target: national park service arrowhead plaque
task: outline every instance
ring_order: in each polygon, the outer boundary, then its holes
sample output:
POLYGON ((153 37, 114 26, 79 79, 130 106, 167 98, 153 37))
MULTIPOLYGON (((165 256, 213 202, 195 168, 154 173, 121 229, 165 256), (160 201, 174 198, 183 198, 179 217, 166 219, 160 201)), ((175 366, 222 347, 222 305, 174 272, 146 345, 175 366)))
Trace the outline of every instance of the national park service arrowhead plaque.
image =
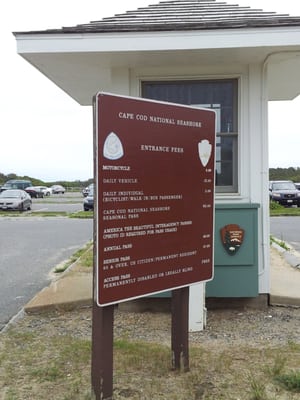
POLYGON ((236 254, 236 253, 242 244, 244 239, 244 231, 239 225, 235 224, 229 224, 220 229, 221 239, 224 247, 228 253, 228 254, 232 255, 236 254))

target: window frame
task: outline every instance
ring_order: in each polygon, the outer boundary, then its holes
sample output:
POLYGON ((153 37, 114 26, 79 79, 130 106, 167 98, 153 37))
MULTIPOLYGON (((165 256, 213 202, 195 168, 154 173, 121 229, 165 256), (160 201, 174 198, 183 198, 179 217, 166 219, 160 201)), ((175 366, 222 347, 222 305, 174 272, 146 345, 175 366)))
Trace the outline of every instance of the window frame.
MULTIPOLYGON (((240 107, 239 100, 240 82, 239 77, 234 77, 207 78, 179 79, 141 79, 140 86, 141 96, 145 99, 145 86, 150 84, 157 85, 174 85, 178 84, 180 85, 198 83, 209 83, 216 84, 221 82, 224 83, 229 82, 233 84, 233 91, 232 108, 233 120, 232 124, 235 129, 231 131, 224 132, 224 131, 217 132, 217 142, 219 138, 231 138, 233 139, 231 151, 232 151, 232 185, 216 185, 215 189, 217 194, 238 194, 238 179, 239 173, 238 168, 240 133, 239 135, 240 117, 240 107)), ((198 104, 188 103, 181 103, 193 106, 201 106, 198 104)))

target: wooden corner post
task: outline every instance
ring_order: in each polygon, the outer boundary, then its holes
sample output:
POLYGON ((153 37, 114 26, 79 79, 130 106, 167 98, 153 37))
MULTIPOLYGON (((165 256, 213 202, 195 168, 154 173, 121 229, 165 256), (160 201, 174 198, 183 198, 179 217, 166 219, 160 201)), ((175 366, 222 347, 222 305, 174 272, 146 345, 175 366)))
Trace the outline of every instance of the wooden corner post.
POLYGON ((113 330, 114 306, 110 305, 110 306, 101 307, 94 303, 93 308, 92 344, 92 369, 91 373, 92 383, 92 398, 96 400, 113 400, 113 330))
POLYGON ((172 370, 178 370, 183 369, 184 373, 185 372, 189 371, 189 355, 188 332, 189 308, 189 287, 186 287, 178 289, 172 291, 172 306, 171 304, 172 312, 171 344, 172 352, 172 370))

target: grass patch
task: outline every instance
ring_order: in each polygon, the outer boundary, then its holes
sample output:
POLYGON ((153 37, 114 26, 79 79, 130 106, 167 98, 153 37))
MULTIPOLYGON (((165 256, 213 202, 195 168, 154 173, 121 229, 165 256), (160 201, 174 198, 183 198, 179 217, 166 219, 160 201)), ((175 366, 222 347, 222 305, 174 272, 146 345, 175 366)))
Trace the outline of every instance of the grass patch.
POLYGON ((276 202, 272 201, 270 201, 270 207, 269 205, 270 212, 270 216, 300 216, 300 208, 296 207, 285 207, 276 202))
POLYGON ((3 348, 1 349, 4 355, 1 360, 0 369, 1 380, 0 385, 1 399, 5 400, 42 399, 87 399, 86 394, 87 387, 83 385, 88 378, 91 349, 90 341, 65 336, 45 337, 42 338, 37 335, 18 334, 13 330, 6 335, 4 342, 2 339, 3 348))
POLYGON ((70 215, 70 213, 62 211, 35 211, 37 212, 31 211, 26 211, 22 212, 16 211, 0 211, 0 216, 7 217, 7 216, 20 217, 20 216, 25 217, 37 217, 35 216, 42 217, 58 217, 56 216, 66 217, 70 215))
POLYGON ((64 197, 63 200, 60 196, 59 200, 54 197, 46 197, 39 199, 34 199, 34 203, 37 204, 67 204, 82 203, 83 199, 70 196, 68 198, 64 197))
POLYGON ((26 215, 27 217, 31 216, 36 217, 34 216, 45 217, 58 217, 56 216, 62 217, 66 217, 70 214, 68 212, 60 211, 38 211, 36 212, 32 212, 26 215))
POLYGON ((287 243, 283 241, 278 239, 271 235, 270 236, 270 244, 274 243, 286 250, 290 250, 290 247, 286 244, 287 243))
POLYGON ((67 263, 63 263, 65 264, 61 264, 55 267, 54 272, 55 274, 59 274, 65 272, 66 270, 71 264, 67 263))
POLYGON ((287 362, 287 358, 283 355, 280 353, 278 354, 276 354, 274 360, 273 365, 269 366, 267 370, 269 373, 271 377, 276 377, 280 375, 284 369, 287 362))
MULTIPOLYGON (((119 338, 114 341, 114 400, 123 400, 127 398, 131 400, 181 400, 185 399, 198 400, 287 400, 296 400, 299 392, 300 372, 291 372, 283 374, 283 368, 291 370, 293 365, 299 365, 300 359, 299 345, 258 348, 250 346, 198 346, 190 345, 190 372, 180 373, 171 370, 171 351, 169 346, 141 341, 132 341, 128 338, 119 338)), ((90 400, 90 385, 91 341, 73 337, 77 330, 69 334, 60 334, 59 327, 57 333, 53 328, 49 334, 47 327, 44 333, 28 332, 18 333, 17 328, 12 328, 0 337, 0 392, 3 400, 41 399, 46 400, 90 400)), ((56 321, 49 315, 51 325, 56 321)), ((40 323, 38 318, 32 324, 40 323)))
POLYGON ((271 210, 283 210, 286 208, 277 202, 272 200, 271 200, 269 204, 270 211, 271 210))
POLYGON ((54 269, 54 273, 61 273, 67 270, 70 266, 76 262, 78 262, 82 267, 87 268, 93 267, 93 247, 91 243, 89 243, 84 247, 82 248, 77 251, 70 257, 68 261, 64 263, 59 265, 54 269))
POLYGON ((250 373, 248 378, 250 387, 249 392, 249 399, 254 400, 267 400, 266 386, 264 381, 259 377, 253 375, 253 373, 250 373))
POLYGON ((298 371, 292 371, 288 373, 279 375, 275 377, 275 380, 283 387, 287 390, 293 392, 300 393, 300 370, 298 371))
POLYGON ((81 257, 80 262, 81 266, 85 268, 92 268, 93 266, 93 247, 90 243, 88 246, 87 244, 87 251, 84 252, 81 257))
POLYGON ((93 211, 77 211, 79 212, 69 214, 69 217, 72 218, 89 219, 93 218, 93 211))
POLYGON ((0 211, 0 217, 54 217, 66 217, 73 218, 88 219, 92 219, 93 217, 93 211, 82 211, 71 213, 64 211, 23 211, 25 212, 17 211, 0 211))
POLYGON ((16 217, 21 216, 26 216, 31 213, 28 211, 15 211, 11 210, 9 211, 5 211, 1 210, 0 212, 0 216, 4 216, 4 217, 8 216, 12 216, 16 217))

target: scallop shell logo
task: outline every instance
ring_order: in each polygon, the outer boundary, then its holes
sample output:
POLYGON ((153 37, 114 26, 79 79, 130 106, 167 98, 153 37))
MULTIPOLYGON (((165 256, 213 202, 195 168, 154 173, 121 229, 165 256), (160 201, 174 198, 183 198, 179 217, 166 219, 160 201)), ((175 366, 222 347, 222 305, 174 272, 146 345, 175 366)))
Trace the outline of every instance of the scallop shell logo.
POLYGON ((124 154, 123 146, 121 141, 117 135, 113 132, 111 132, 107 137, 104 143, 103 150, 103 154, 105 158, 112 160, 116 160, 121 158, 124 154))

